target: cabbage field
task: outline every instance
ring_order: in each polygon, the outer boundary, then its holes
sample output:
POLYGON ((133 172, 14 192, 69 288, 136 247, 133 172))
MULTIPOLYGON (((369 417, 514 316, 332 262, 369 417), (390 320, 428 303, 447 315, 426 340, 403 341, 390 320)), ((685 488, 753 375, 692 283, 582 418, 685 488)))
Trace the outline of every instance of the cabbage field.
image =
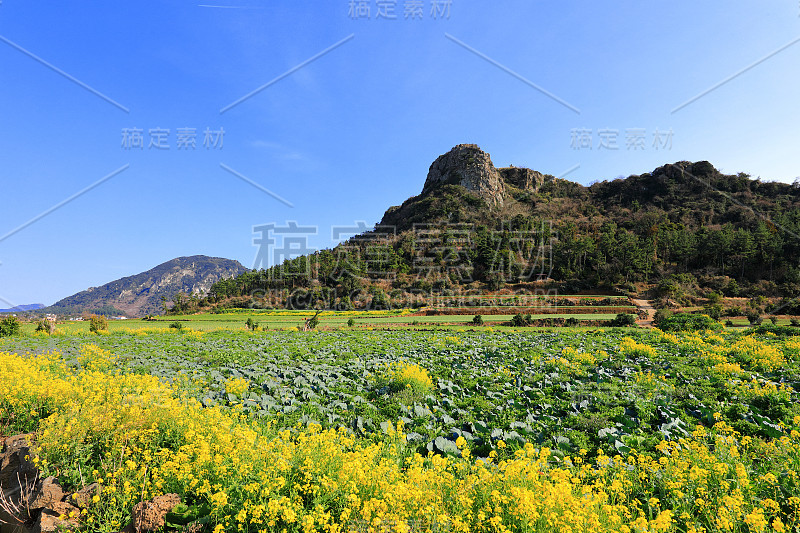
POLYGON ((779 531, 799 524, 800 410, 796 391, 800 382, 800 341, 791 328, 670 334, 657 330, 501 331, 477 330, 411 331, 136 331, 98 335, 30 335, 0 340, 0 429, 5 435, 37 430, 44 471, 57 473, 76 486, 110 476, 115 486, 88 514, 83 527, 100 532, 120 528, 137 497, 172 491, 204 511, 203 523, 215 531, 413 531, 420 530, 481 531, 595 530, 628 531, 779 531), (117 452, 129 457, 133 466, 108 461, 117 452))
POLYGON ((104 336, 26 337, 5 344, 16 352, 40 352, 57 349, 67 364, 78 366, 82 351, 88 344, 113 352, 115 368, 128 373, 145 373, 170 381, 182 374, 193 379, 196 397, 205 405, 238 405, 242 411, 262 419, 273 419, 285 427, 313 422, 329 427, 347 426, 362 435, 380 431, 380 422, 402 420, 411 441, 437 451, 453 451, 452 443, 461 435, 487 453, 497 438, 509 443, 547 445, 566 452, 604 448, 606 452, 646 443, 653 447, 660 439, 682 436, 696 423, 713 423, 715 412, 745 434, 767 437, 779 436, 780 426, 796 414, 791 389, 800 379, 790 362, 800 342, 733 334, 679 338, 660 333, 622 334, 609 329, 590 332, 541 332, 535 333, 382 331, 378 332, 264 332, 251 334, 234 332, 125 334, 104 336), (383 377, 387 368, 402 362, 424 367, 432 381, 431 389, 416 393, 393 390, 383 377), (235 378, 247 381, 247 389, 231 391, 228 384, 235 378))

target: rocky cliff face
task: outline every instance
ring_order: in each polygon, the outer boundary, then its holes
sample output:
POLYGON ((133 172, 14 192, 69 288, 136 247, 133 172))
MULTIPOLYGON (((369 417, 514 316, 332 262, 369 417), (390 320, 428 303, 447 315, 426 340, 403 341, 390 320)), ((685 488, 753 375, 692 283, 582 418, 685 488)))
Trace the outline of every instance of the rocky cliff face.
POLYGON ((422 193, 427 194, 443 184, 459 185, 471 192, 483 198, 491 206, 502 207, 504 199, 504 191, 503 182, 500 174, 494 166, 488 153, 484 152, 475 144, 460 144, 445 154, 438 157, 430 167, 422 193))
POLYGON ((521 196, 529 199, 554 178, 531 169, 514 167, 496 169, 489 155, 474 144, 460 144, 436 159, 431 165, 421 194, 410 198, 401 205, 388 208, 379 225, 392 226, 399 230, 409 229, 416 223, 430 223, 440 221, 451 223, 480 223, 507 215, 515 208, 521 196))
POLYGON ((213 284, 221 279, 235 277, 247 270, 239 262, 227 259, 202 256, 192 256, 173 259, 145 272, 114 281, 100 287, 93 287, 57 302, 45 310, 51 312, 65 314, 76 314, 97 309, 115 308, 131 317, 138 317, 150 314, 159 314, 162 310, 161 297, 165 296, 169 302, 177 292, 204 296, 213 284))
POLYGON ((516 167, 498 168, 498 170, 504 182, 517 188, 531 192, 538 192, 539 188, 544 184, 547 178, 541 173, 532 169, 516 167))

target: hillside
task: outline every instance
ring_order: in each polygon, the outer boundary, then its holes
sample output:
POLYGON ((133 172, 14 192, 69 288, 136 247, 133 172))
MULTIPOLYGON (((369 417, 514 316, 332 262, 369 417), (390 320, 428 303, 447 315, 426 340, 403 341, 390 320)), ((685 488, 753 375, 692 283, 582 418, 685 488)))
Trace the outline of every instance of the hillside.
POLYGON ((212 287, 209 302, 233 298, 236 305, 356 307, 409 299, 414 295, 447 294, 523 287, 567 292, 602 288, 638 292, 649 286, 657 288, 655 296, 677 300, 715 293, 730 297, 766 297, 792 299, 800 295, 800 186, 752 179, 747 174, 725 175, 707 161, 668 164, 646 173, 584 186, 524 167, 496 168, 488 154, 474 144, 461 144, 434 160, 419 194, 388 210, 374 230, 333 248, 292 260, 262 272, 247 272, 235 280, 226 280, 212 287), (259 298, 244 296, 263 293, 259 298))
POLYGON ((796 209, 800 204, 800 188, 788 184, 750 179, 747 174, 723 175, 708 161, 692 163, 684 161, 665 165, 647 173, 596 183, 588 187, 525 168, 495 168, 489 156, 476 145, 459 145, 440 157, 432 164, 420 195, 412 197, 399 206, 389 207, 379 225, 396 226, 399 232, 412 229, 414 223, 484 223, 492 225, 500 221, 509 221, 518 216, 557 220, 561 222, 594 223, 606 218, 626 226, 645 215, 652 219, 663 219, 692 229, 729 223, 744 227, 752 226, 759 220, 796 209))
POLYGON ((139 317, 163 312, 162 297, 171 302, 175 294, 184 292, 186 296, 200 297, 205 296, 213 284, 223 279, 237 276, 247 271, 238 261, 199 255, 173 259, 145 272, 116 280, 99 287, 93 287, 59 301, 42 311, 63 314, 80 314, 86 312, 98 312, 106 314, 123 314, 130 317, 139 317))

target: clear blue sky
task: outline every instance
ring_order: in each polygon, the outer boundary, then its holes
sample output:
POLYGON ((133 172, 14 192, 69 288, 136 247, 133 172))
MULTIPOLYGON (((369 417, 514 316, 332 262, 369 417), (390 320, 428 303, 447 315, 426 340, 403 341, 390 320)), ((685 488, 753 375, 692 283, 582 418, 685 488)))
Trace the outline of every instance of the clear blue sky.
POLYGON ((331 246, 331 226, 378 222, 386 208, 420 192, 430 163, 457 143, 476 143, 490 153, 496 166, 525 166, 556 175, 575 169, 566 177, 582 183, 642 173, 679 160, 708 160, 726 173, 746 172, 764 179, 790 182, 800 175, 799 136, 800 41, 800 5, 796 0, 743 1, 593 2, 451 0, 433 17, 431 0, 422 1, 422 13, 404 17, 413 0, 369 1, 369 18, 350 12, 350 0, 244 0, 61 2, 34 0, 1 0, 0 11, 0 236, 7 234, 122 167, 126 169, 0 242, 0 307, 38 302, 48 304, 91 286, 143 271, 174 257, 199 254, 232 258, 251 268, 257 253, 252 226, 292 220, 320 228, 309 244, 317 248, 331 246), (123 147, 123 129, 141 128, 144 149, 123 147), (179 129, 195 128, 196 149, 177 149, 179 129), (294 205, 288 206, 221 167, 221 163, 294 205), (222 146, 204 146, 205 130, 223 131, 222 146), (616 131, 617 150, 600 147, 604 130, 616 131), (672 132, 671 142, 653 146, 655 131, 672 132), (163 150, 148 145, 160 139, 155 129, 169 130, 163 150), (289 74, 235 106, 229 105, 284 74, 289 74), (681 109, 674 109, 729 78, 733 78, 681 109), (572 143, 579 129, 593 149, 572 143), (643 136, 643 147, 627 149, 627 141, 643 136), (300 68, 295 68, 327 49, 327 53, 300 68))

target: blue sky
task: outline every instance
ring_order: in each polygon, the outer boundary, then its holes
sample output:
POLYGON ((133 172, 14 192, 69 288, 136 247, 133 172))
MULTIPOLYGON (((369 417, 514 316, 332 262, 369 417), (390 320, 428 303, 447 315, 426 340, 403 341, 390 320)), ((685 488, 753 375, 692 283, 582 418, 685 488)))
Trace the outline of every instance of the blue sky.
POLYGON ((800 55, 800 4, 796 1, 555 2, 454 0, 441 3, 434 18, 431 0, 422 1, 422 13, 405 18, 414 1, 383 2, 397 18, 378 17, 381 1, 369 0, 369 17, 350 12, 350 0, 226 0, 56 3, 37 0, 1 0, 0 19, 0 307, 37 302, 48 304, 81 290, 142 271, 174 257, 199 254, 232 258, 251 268, 257 254, 252 226, 290 221, 319 228, 308 244, 316 249, 331 246, 331 227, 378 222, 386 208, 420 192, 431 161, 458 143, 476 143, 490 153, 496 166, 526 166, 583 183, 640 173, 680 160, 710 160, 719 170, 790 182, 800 175, 798 148, 800 55), (141 129, 144 148, 123 146, 123 130, 141 129), (179 130, 194 128, 196 148, 178 147, 179 130), (15 233, 9 233, 92 185, 96 186, 15 233), (206 130, 224 133, 216 144, 204 144, 206 130), (280 79, 232 108, 228 106, 276 78, 280 79), (638 149, 627 148, 628 139, 639 141, 638 149), (259 189, 220 165, 259 185, 259 189))

